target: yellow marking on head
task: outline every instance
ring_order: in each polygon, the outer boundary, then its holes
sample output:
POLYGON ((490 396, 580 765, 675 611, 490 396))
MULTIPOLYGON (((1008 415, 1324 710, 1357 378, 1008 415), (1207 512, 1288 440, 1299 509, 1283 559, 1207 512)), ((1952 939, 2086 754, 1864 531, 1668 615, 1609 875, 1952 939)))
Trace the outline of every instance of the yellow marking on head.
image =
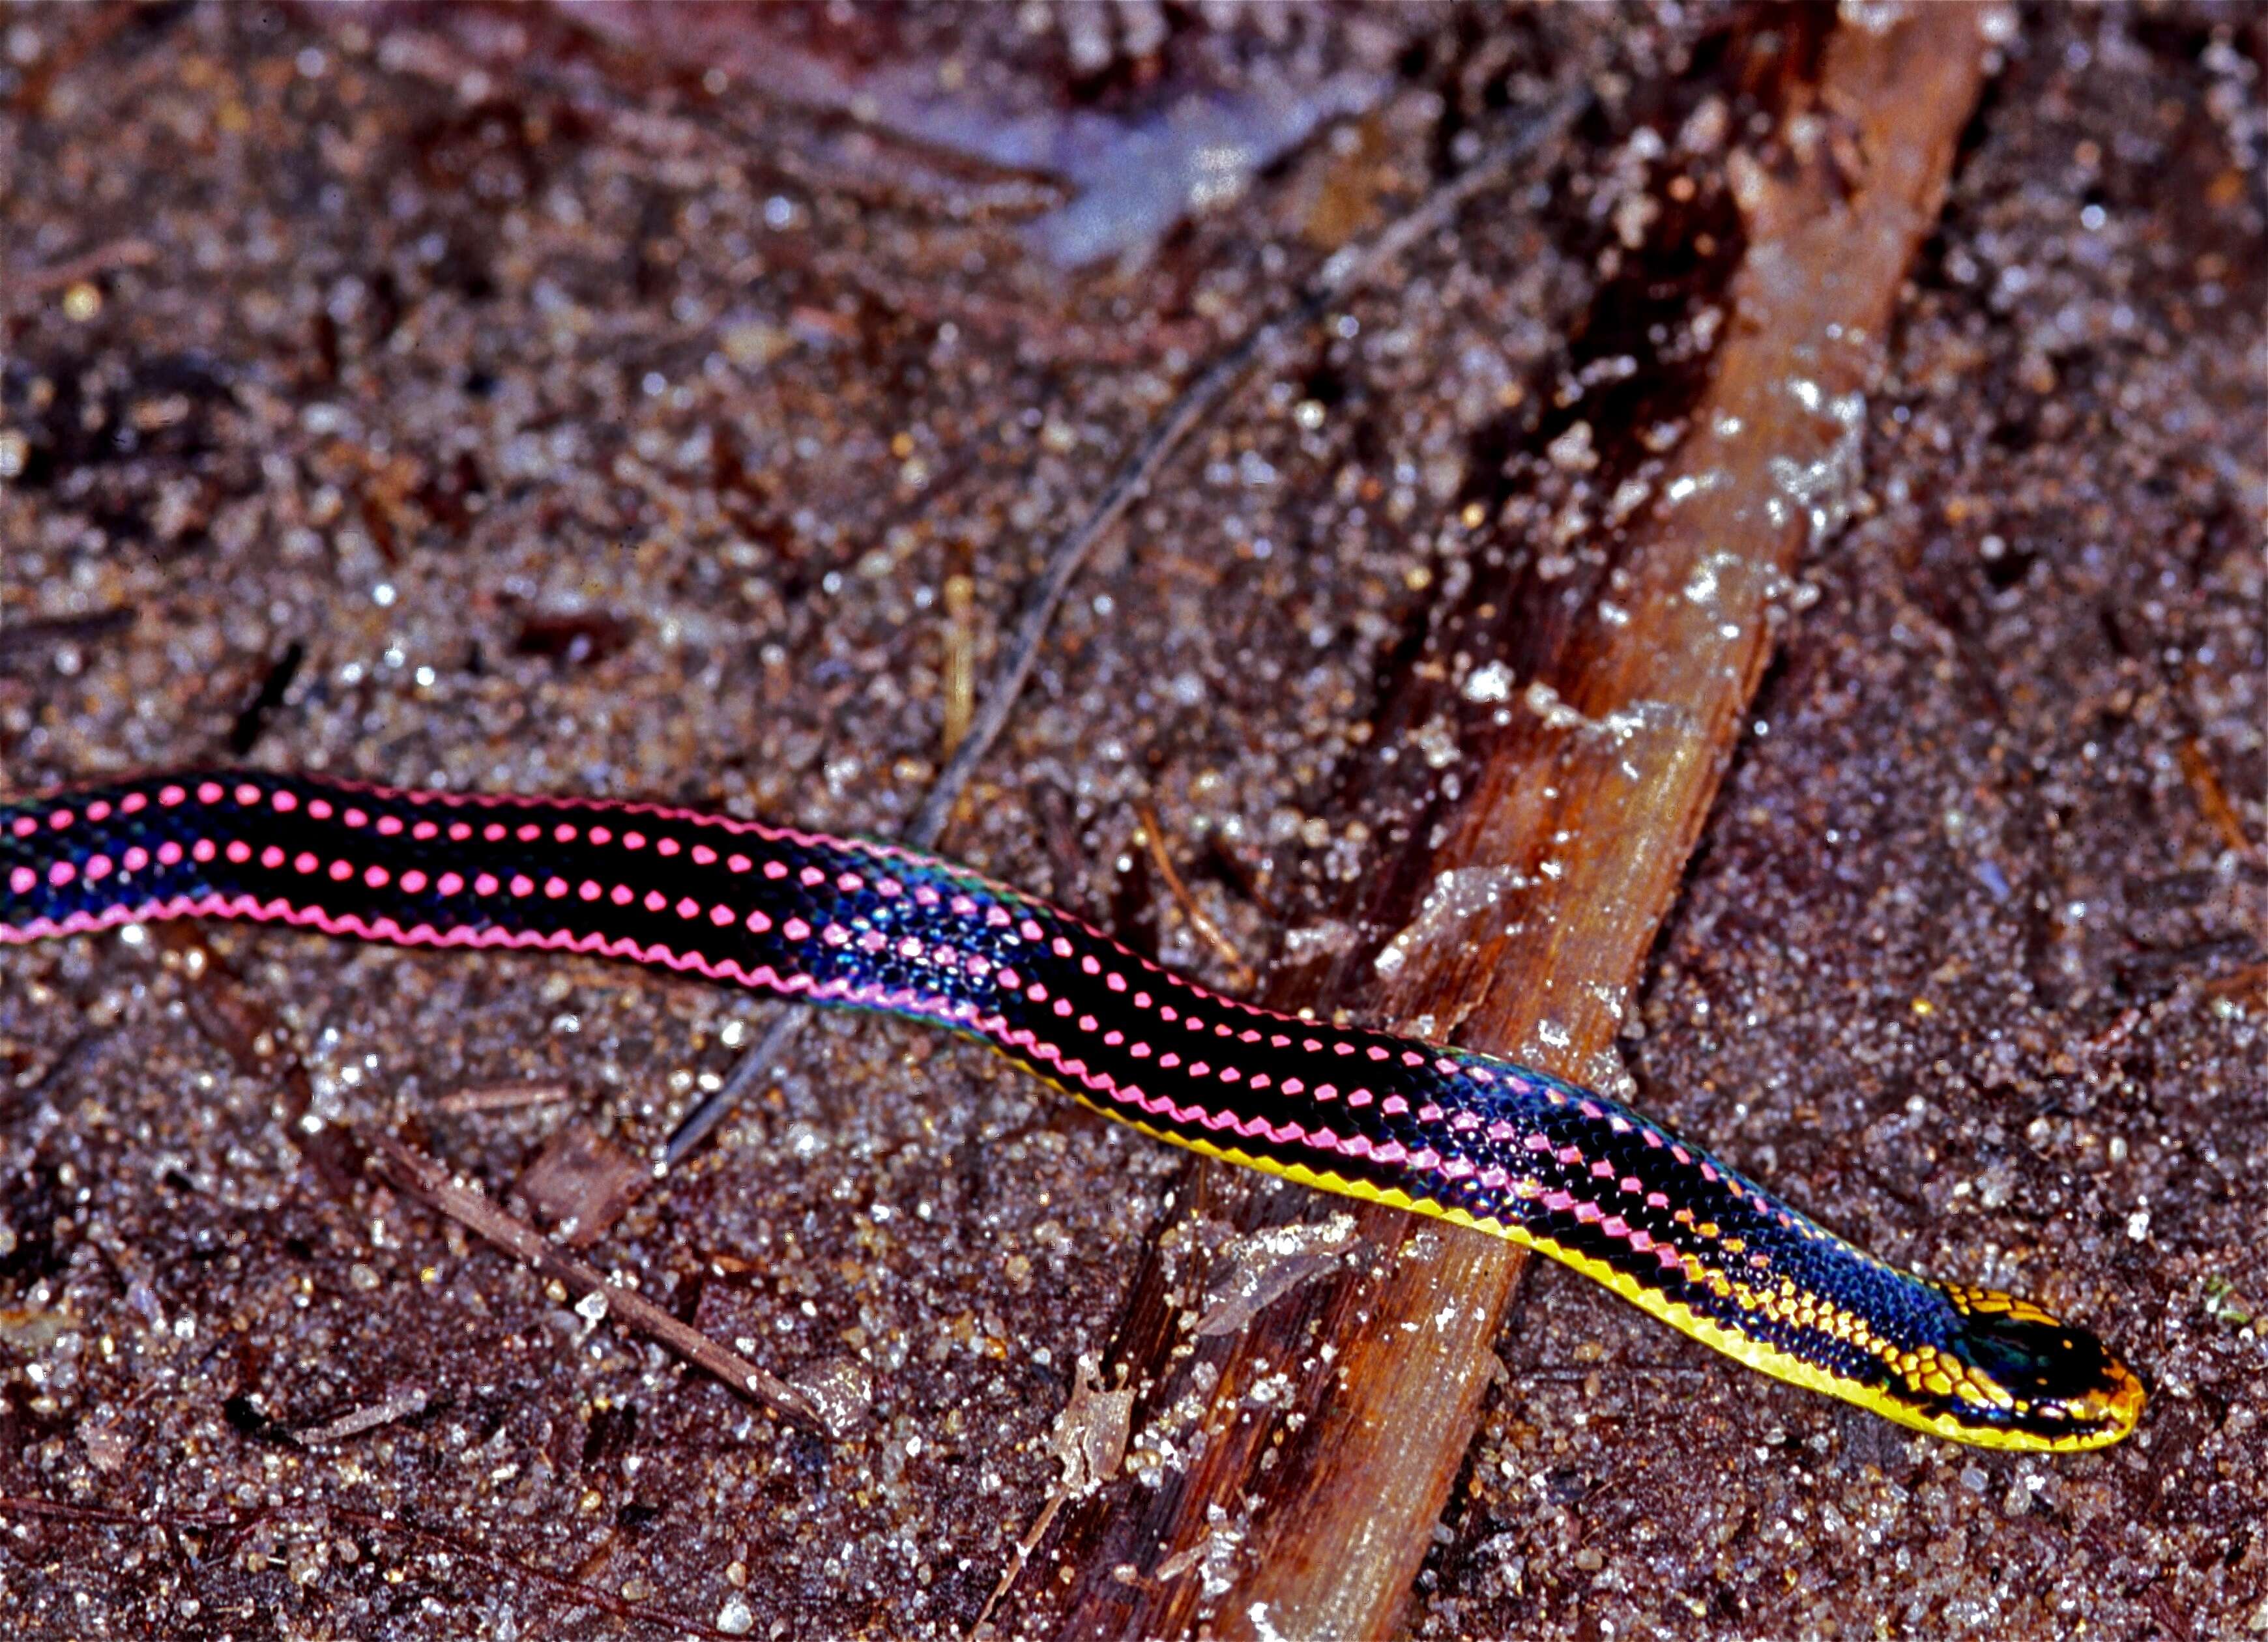
MULTIPOLYGON (((1703 1316, 1620 1270, 1528 1230, 1409 1193, 1182 1134, 1144 1122, 1029 1066, 1026 1068, 1091 1108, 1162 1142, 1321 1190, 1434 1217, 1536 1250, 1592 1278, 1669 1326, 1762 1373, 1854 1404, 1898 1424, 1944 1439, 1985 1447, 2030 1452, 2073 1452, 2105 1447, 2125 1437, 2139 1417, 2145 1398, 2139 1381, 2121 1368, 2122 1384, 2108 1401, 2109 1429, 2056 1437, 1965 1424, 1955 1413, 1926 1411, 1875 1386, 1850 1378, 1703 1316)), ((2054 1323, 2052 1314, 1992 1291, 1970 1289, 1962 1308, 1987 1309, 1994 1300, 2020 1315, 2054 1323)), ((1920 1363, 1913 1352, 1895 1352, 1883 1343, 1874 1342, 1875 1352, 1911 1381, 1920 1363)), ((1726 1294, 1731 1285, 1688 1255, 1680 1262, 1690 1276, 1726 1294)), ((1686 1210, 1672 1218, 1690 1219, 1686 1210)))

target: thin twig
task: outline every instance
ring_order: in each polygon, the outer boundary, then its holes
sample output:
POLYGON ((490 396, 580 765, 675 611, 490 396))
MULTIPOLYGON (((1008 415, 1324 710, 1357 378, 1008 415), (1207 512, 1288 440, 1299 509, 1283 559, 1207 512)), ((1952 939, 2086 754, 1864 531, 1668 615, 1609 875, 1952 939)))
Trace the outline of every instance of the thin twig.
POLYGON ((2236 811, 2228 797, 2206 745, 2200 737, 2191 737, 2179 748, 2179 763, 2200 811, 2220 834, 2225 847, 2242 857, 2252 853, 2251 842, 2236 811))
POLYGON ((649 1336, 734 1390, 803 1427, 823 1435, 833 1435, 817 1407, 801 1394, 746 1358, 683 1323, 659 1307, 556 1248, 541 1234, 490 1203, 481 1192, 454 1179, 440 1162, 390 1136, 380 1134, 371 1139, 372 1163, 394 1185, 526 1262, 540 1274, 585 1296, 596 1295, 604 1302, 604 1314, 619 1319, 623 1326, 649 1336))
POLYGON ((1255 972, 1226 935, 1196 902, 1174 867, 1164 846, 1162 828, 1153 807, 1144 799, 1133 803, 1143 844, 1190 927, 1232 970, 1234 986, 1239 991, 1248 990, 1256 979, 1255 972))
MULTIPOLYGON (((1519 162, 1567 128, 1585 103, 1580 94, 1564 98, 1513 133, 1496 151, 1432 192, 1419 205, 1363 244, 1333 253, 1289 310, 1258 327, 1198 375, 1164 411, 1085 519, 1057 541, 1031 592, 976 715, 903 836, 912 848, 927 850, 936 844, 968 784, 1001 733, 1027 681, 1062 600, 1101 540, 1143 496, 1184 439, 1219 407, 1259 361, 1322 315, 1330 306, 1371 279, 1409 247, 1447 225, 1475 195, 1508 181, 1519 162)), ((674 1167, 725 1118, 741 1093, 792 1039, 803 1015, 794 1011, 779 1016, 715 1092, 689 1111, 662 1149, 659 1170, 674 1167)))
POLYGON ((133 607, 114 607, 84 615, 37 619, 0 627, 0 663, 6 663, 21 656, 43 653, 66 644, 89 643, 133 628, 137 614, 133 607))
POLYGON ((791 1005, 780 1007, 755 1044, 734 1064, 718 1087, 690 1110, 665 1145, 656 1171, 662 1174, 678 1166, 724 1119, 769 1068, 774 1066, 806 1018, 803 1011, 791 1005))
POLYGON ((146 267, 161 260, 158 249, 148 240, 130 236, 108 242, 63 261, 26 274, 17 283, 17 296, 26 299, 40 298, 51 292, 121 267, 146 267))

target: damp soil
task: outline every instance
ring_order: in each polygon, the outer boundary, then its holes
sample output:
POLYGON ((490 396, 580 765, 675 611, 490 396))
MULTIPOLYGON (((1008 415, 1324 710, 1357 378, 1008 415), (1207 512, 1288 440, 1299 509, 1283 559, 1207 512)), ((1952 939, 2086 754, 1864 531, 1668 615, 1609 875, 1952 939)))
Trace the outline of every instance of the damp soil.
MULTIPOLYGON (((659 798, 873 836, 907 825, 1050 544, 1099 497, 1190 374, 1278 313, 1335 248, 1404 212, 1527 111, 1578 95, 1584 112, 1533 169, 1264 360, 1096 552, 944 845, 1219 986, 1252 967, 1366 954, 1397 933, 1327 917, 1351 880, 1390 877, 1459 746, 1409 703, 1434 624, 1484 583, 1576 581, 1613 504, 1597 483, 1679 438, 1741 248, 1729 174, 1776 130, 1833 19, 1773 11, 1031 7, 690 14, 237 6, 17 10, 0 37, 0 792, 226 756, 400 784, 659 798), (1114 238, 1065 213, 1119 173, 1145 177, 1114 238), (1228 136, 1187 152, 1157 139, 1197 102, 1228 136)), ((2267 1632, 2268 1284, 2255 1250, 2268 1204, 2263 311, 2268 30, 2242 6, 2014 11, 1866 409, 1859 493, 1787 591, 1780 649, 1623 1030, 1634 1101, 1894 1261, 2024 1292, 2102 1331, 2153 1392, 2137 1436, 2102 1454, 2038 1459, 1955 1447, 1744 1373, 1554 1267, 1530 1267, 1498 1349, 1505 1370, 1404 1616, 1415 1636, 2198 1638, 2267 1632)), ((904 1023, 825 1017, 688 1167, 639 1186, 622 1160, 644 1158, 771 1018, 762 1001, 598 962, 361 950, 284 932, 122 933, 0 953, 0 1602, 26 1636, 960 1636, 971 1629, 1066 1471, 1055 1434, 1188 1173, 1179 1155, 1081 1111, 1000 1060, 904 1023), (366 1175, 327 1136, 398 1132, 538 1218, 603 1180, 606 1229, 577 1247, 688 1323, 858 1414, 840 1440, 789 1428, 366 1175)), ((1226 1578, 1228 1540, 1159 1552, 1132 1577, 1226 1578)), ((1071 1582, 1043 1542, 1020 1580, 1071 1582)))

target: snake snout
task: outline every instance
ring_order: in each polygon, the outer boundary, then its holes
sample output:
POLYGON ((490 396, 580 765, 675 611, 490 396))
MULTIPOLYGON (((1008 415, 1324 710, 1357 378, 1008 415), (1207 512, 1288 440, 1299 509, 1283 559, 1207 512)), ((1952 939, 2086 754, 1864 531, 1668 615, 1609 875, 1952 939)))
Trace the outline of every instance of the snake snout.
POLYGON ((1948 1344, 1952 1353, 1977 1375, 2007 1393, 2014 1406, 2003 1414, 2017 1425, 2056 1439, 2053 1447, 2090 1447, 2115 1441, 2128 1433, 2139 1417, 2144 1398, 2139 1381, 2093 1334, 2026 1307, 2007 1312, 1971 1312, 1948 1344))

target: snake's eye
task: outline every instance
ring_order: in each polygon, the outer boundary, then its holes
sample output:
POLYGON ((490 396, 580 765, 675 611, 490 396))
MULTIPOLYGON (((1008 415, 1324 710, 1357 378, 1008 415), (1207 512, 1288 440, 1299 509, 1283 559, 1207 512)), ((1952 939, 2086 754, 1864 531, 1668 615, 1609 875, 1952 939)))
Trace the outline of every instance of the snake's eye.
POLYGON ((2007 1391, 2024 1414, 2047 1414, 2077 1433, 2095 1429, 2107 1442, 2130 1429, 2141 1407, 2141 1389, 2134 1376, 2090 1333, 2043 1317, 1972 1312, 1948 1344, 1954 1355, 2007 1391))

